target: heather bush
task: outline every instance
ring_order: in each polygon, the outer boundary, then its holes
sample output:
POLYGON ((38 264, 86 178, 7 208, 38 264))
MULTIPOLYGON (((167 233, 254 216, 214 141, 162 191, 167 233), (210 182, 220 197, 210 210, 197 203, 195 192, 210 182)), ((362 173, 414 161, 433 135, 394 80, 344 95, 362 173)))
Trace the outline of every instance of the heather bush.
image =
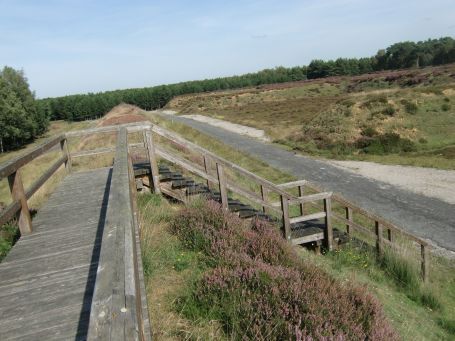
POLYGON ((345 287, 315 266, 303 263, 297 256, 293 249, 281 236, 275 227, 258 219, 249 224, 231 213, 222 210, 218 203, 210 202, 205 204, 199 203, 182 211, 171 223, 171 230, 190 249, 203 253, 207 258, 211 268, 177 303, 178 309, 188 317, 194 319, 218 320, 222 323, 227 334, 234 339, 277 340, 298 340, 323 339, 354 340, 394 340, 398 337, 385 320, 383 312, 377 301, 362 288, 345 287))

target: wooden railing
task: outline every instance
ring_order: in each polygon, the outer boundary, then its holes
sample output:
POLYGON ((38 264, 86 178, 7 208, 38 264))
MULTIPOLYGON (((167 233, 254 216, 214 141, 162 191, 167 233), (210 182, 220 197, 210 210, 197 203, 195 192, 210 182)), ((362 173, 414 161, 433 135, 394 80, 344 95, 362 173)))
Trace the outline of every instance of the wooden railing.
POLYGON ((113 338, 132 340, 147 340, 151 339, 142 268, 139 237, 139 227, 137 219, 137 211, 135 195, 136 191, 133 168, 130 156, 128 152, 128 141, 127 130, 125 126, 119 130, 106 216, 106 221, 103 232, 102 243, 95 287, 92 302, 88 335, 89 340, 105 340, 113 338))
POLYGON ((64 163, 69 173, 71 170, 71 159, 68 150, 66 135, 59 135, 44 142, 25 154, 18 157, 0 166, 0 180, 7 178, 12 198, 12 202, 0 213, 0 227, 18 215, 18 225, 22 235, 30 234, 33 230, 28 201, 64 163), (63 154, 60 158, 45 171, 38 179, 33 182, 29 188, 24 189, 23 181, 21 173, 23 167, 38 157, 42 155, 60 143, 60 148, 63 154))

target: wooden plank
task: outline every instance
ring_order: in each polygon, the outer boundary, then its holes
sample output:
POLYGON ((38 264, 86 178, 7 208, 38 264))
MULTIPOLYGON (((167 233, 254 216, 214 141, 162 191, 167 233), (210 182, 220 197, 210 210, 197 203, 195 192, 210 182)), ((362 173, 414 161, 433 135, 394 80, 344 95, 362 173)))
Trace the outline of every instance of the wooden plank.
POLYGON ((301 204, 309 202, 315 202, 313 201, 323 200, 331 197, 332 196, 332 192, 320 192, 322 193, 313 194, 300 197, 296 198, 290 199, 290 204, 296 204, 301 203, 301 204))
MULTIPOLYGON (((298 192, 299 198, 303 197, 304 195, 304 185, 299 185, 298 188, 298 192)), ((301 216, 305 215, 305 210, 304 203, 300 203, 300 214, 301 216)))
POLYGON ((293 224, 307 221, 319 219, 327 217, 325 212, 316 212, 318 213, 308 214, 310 215, 301 216, 293 218, 290 218, 290 223, 293 224))
POLYGON ((153 142, 152 130, 145 130, 144 133, 144 140, 147 147, 147 149, 148 157, 151 169, 151 175, 153 186, 154 191, 158 194, 161 193, 160 187, 159 172, 156 154, 155 150, 155 146, 153 142))
MULTIPOLYGON (((260 184, 261 197, 262 201, 267 202, 267 191, 262 184, 261 186, 260 184)), ((267 206, 266 205, 262 205, 263 214, 264 213, 266 213, 266 210, 267 206)))
POLYGON ((332 213, 331 198, 329 197, 324 199, 325 223, 326 226, 324 231, 326 242, 326 246, 330 252, 333 248, 333 228, 331 219, 332 213))
MULTIPOLYGON (((204 170, 207 175, 209 175, 210 163, 210 159, 205 155, 203 155, 203 160, 204 170)), ((209 189, 210 189, 210 181, 208 180, 206 180, 206 184, 209 189)))
POLYGON ((383 253, 383 227, 382 225, 379 221, 375 221, 375 225, 376 243, 376 250, 378 255, 381 256, 383 253))
POLYGON ((346 224, 346 231, 349 236, 350 236, 351 232, 351 225, 353 221, 353 215, 352 208, 350 207, 345 207, 345 211, 346 219, 348 221, 346 224))
POLYGON ((1 165, 0 166, 0 180, 8 176, 26 164, 30 162, 44 153, 60 142, 64 137, 64 135, 59 135, 45 141, 25 154, 11 160, 1 165))
POLYGON ((299 245, 309 243, 320 240, 323 240, 324 238, 324 232, 319 232, 321 233, 317 233, 307 236, 300 237, 296 238, 292 238, 291 242, 292 242, 293 245, 299 245))
POLYGON ((24 189, 23 184, 21 179, 20 170, 19 170, 8 175, 8 180, 11 193, 13 201, 19 201, 21 205, 21 209, 19 214, 18 223, 19 228, 22 235, 30 234, 32 231, 32 223, 30 214, 24 189))
POLYGON ((72 131, 65 133, 65 137, 76 137, 90 135, 95 134, 106 133, 119 132, 123 128, 127 128, 129 132, 133 132, 145 129, 150 128, 151 124, 150 122, 145 121, 143 122, 138 122, 128 123, 119 125, 115 125, 86 129, 82 130, 72 131))
POLYGON ((287 197, 282 195, 280 198, 281 200, 281 205, 282 215, 284 238, 288 241, 292 240, 291 239, 291 223, 289 215, 289 208, 288 199, 287 197))
POLYGON ((65 167, 69 173, 72 171, 72 163, 71 156, 69 152, 68 144, 68 140, 66 138, 61 141, 60 142, 61 149, 63 153, 64 157, 66 157, 65 166, 65 167))
POLYGON ((227 183, 226 178, 224 172, 223 166, 218 163, 216 165, 220 193, 221 197, 221 201, 223 209, 228 210, 228 202, 227 187, 227 183))
POLYGON ((309 182, 306 180, 296 180, 298 181, 294 181, 286 183, 275 185, 279 188, 282 189, 286 189, 300 187, 305 185, 309 182))

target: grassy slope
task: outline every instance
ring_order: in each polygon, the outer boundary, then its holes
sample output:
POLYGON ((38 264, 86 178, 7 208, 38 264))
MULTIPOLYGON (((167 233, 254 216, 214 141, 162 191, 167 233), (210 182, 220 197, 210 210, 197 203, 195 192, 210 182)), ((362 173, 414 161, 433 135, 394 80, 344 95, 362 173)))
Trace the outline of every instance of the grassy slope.
MULTIPOLYGON (((342 280, 349 280, 366 285, 371 292, 381 301, 388 316, 404 339, 427 340, 445 339, 450 340, 455 334, 454 328, 455 320, 455 277, 454 264, 437 258, 432 258, 432 274, 429 288, 442 303, 442 307, 438 309, 432 309, 409 298, 409 292, 402 289, 403 285, 399 280, 391 278, 369 253, 361 252, 357 249, 352 248, 324 257, 318 257, 301 249, 302 257, 317 264, 325 269, 334 276, 342 280)), ((190 128, 158 118, 147 112, 147 115, 151 120, 177 132, 192 141, 276 183, 289 181, 291 177, 226 146, 190 128)), ((185 287, 183 275, 174 268, 171 272, 163 270, 163 274, 156 277, 152 275, 148 277, 152 302, 160 302, 163 308, 152 307, 156 313, 175 314, 172 302, 178 295, 180 289, 185 287), (166 278, 174 275, 179 278, 177 287, 174 292, 163 283, 169 283, 166 278)), ((161 245, 165 243, 166 239, 152 241, 157 252, 152 252, 154 261, 160 263, 165 261, 168 265, 182 258, 179 253, 159 255, 163 252, 161 245)), ((190 322, 185 320, 184 324, 189 330, 193 330, 190 322)), ((204 333, 213 333, 211 328, 209 332, 203 328, 204 333)), ((197 262, 192 265, 193 269, 197 269, 197 262)), ((194 260, 193 256, 183 255, 194 260)), ((151 243, 145 238, 144 243, 151 243)))
POLYGON ((359 77, 343 77, 277 86, 243 90, 181 96, 176 98, 169 103, 168 107, 183 113, 201 114, 263 129, 276 142, 303 153, 318 156, 342 159, 367 160, 384 163, 455 169, 455 77, 455 64, 443 67, 401 72, 391 72, 359 77), (364 153, 355 145, 368 129, 374 129, 377 136, 392 132, 399 134, 402 138, 411 140, 415 150, 411 152, 398 151, 382 153, 372 150, 368 153, 364 153))

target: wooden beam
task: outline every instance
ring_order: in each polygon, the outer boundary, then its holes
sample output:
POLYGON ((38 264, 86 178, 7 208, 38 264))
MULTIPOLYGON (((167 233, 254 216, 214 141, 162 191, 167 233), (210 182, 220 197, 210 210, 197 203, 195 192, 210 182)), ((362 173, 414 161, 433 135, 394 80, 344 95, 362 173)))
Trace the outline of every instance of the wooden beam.
MULTIPOLYGON (((298 188, 298 192, 299 198, 303 197, 304 195, 304 185, 299 185, 298 188)), ((305 211, 304 204, 302 201, 300 204, 300 214, 301 216, 305 215, 305 211)))
POLYGON ((301 204, 308 202, 312 202, 329 198, 332 196, 332 192, 320 192, 322 193, 318 193, 290 199, 290 204, 296 204, 300 203, 301 204))
POLYGON ((65 167, 69 174, 70 173, 72 172, 72 163, 71 156, 69 152, 68 144, 68 140, 66 138, 60 141, 60 143, 61 149, 63 154, 66 158, 65 163, 65 167))
POLYGON ((216 166, 220 192, 222 205, 223 209, 228 210, 228 201, 227 188, 227 184, 226 177, 224 171, 223 166, 217 163, 216 166))
POLYGON ((86 129, 82 130, 72 131, 65 133, 65 137, 76 137, 94 134, 104 133, 119 132, 123 128, 127 128, 128 132, 132 132, 141 130, 146 129, 151 127, 151 123, 146 121, 142 122, 138 122, 128 123, 119 125, 115 125, 86 129))
POLYGON ((376 246, 377 254, 380 256, 382 256, 383 252, 383 228, 382 224, 378 221, 375 221, 375 225, 376 241, 376 246))
POLYGON ((326 213, 324 212, 318 212, 312 214, 301 216, 293 218, 290 218, 290 223, 293 224, 301 222, 324 218, 326 217, 326 213))
POLYGON ((331 219, 332 213, 331 198, 329 197, 324 199, 324 203, 325 219, 325 223, 326 227, 324 231, 325 233, 326 247, 330 252, 333 248, 333 228, 331 219))
POLYGON ((287 197, 282 195, 280 198, 281 200, 282 220, 283 222, 283 233, 284 237, 287 241, 291 242, 291 225, 289 213, 289 208, 288 199, 287 197))
POLYGON ((306 180, 296 180, 298 181, 294 181, 286 183, 276 185, 278 188, 283 189, 294 188, 306 185, 309 182, 306 180))
MULTIPOLYGON (((210 164, 210 160, 208 156, 204 155, 203 156, 203 161, 204 169, 206 174, 209 175, 210 164)), ((210 187, 210 181, 208 180, 206 180, 206 184, 209 189, 210 187)))
POLYGON ((0 226, 2 226, 10 221, 14 218, 16 214, 21 208, 21 204, 19 200, 16 200, 11 203, 4 209, 0 212, 0 226))
POLYGON ((346 231, 349 236, 350 236, 351 232, 351 222, 353 221, 353 217, 352 208, 348 207, 345 207, 345 211, 346 219, 348 222, 346 224, 346 231))
MULTIPOLYGON (((267 202, 267 189, 262 185, 260 185, 261 195, 261 197, 262 201, 267 202)), ((266 205, 262 205, 263 214, 264 213, 266 213, 266 205)))
POLYGON ((153 141, 152 131, 149 129, 145 130, 143 134, 144 138, 144 143, 147 149, 148 157, 151 169, 151 178, 153 185, 153 189, 157 194, 161 193, 159 176, 159 172, 155 148, 153 141))
POLYGON ((0 166, 0 180, 8 176, 26 164, 43 154, 64 139, 64 135, 59 135, 54 137, 47 140, 23 155, 15 158, 7 162, 0 166))
POLYGON ((21 209, 19 215, 18 224, 21 235, 26 235, 32 233, 32 223, 26 196, 24 190, 23 184, 21 179, 20 170, 16 171, 8 176, 8 180, 13 201, 19 201, 21 205, 21 209))

